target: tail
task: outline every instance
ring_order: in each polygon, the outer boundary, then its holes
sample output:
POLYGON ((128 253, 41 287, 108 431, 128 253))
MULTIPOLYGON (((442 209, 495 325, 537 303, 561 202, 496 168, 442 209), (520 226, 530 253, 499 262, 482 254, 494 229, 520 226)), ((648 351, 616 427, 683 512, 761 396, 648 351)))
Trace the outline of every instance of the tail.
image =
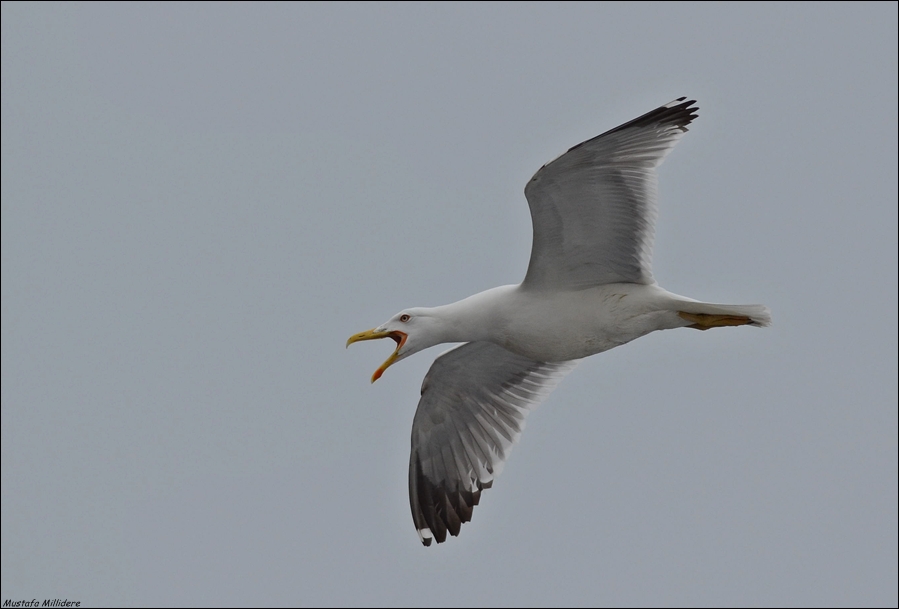
POLYGON ((679 316, 690 323, 687 327, 704 330, 715 327, 746 325, 761 327, 771 326, 771 314, 769 308, 763 305, 725 305, 696 302, 678 302, 677 311, 679 316))

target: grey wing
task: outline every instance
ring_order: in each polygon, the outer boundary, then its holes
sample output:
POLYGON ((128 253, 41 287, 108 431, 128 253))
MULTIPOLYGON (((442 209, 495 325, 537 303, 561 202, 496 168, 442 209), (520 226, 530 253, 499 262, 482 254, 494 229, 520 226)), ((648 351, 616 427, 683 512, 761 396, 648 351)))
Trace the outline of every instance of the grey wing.
POLYGON ((535 361, 516 355, 490 342, 470 342, 450 350, 435 361, 424 379, 421 398, 413 421, 409 477, 410 504, 414 523, 423 544, 429 546, 433 538, 439 543, 445 541, 447 531, 454 536, 458 534, 462 523, 469 521, 482 490, 491 486, 521 433, 528 411, 539 405, 562 378, 576 365, 577 361, 547 363, 535 361))
POLYGON ((533 244, 528 270, 522 287, 541 290, 575 290, 604 284, 621 282, 652 284, 651 262, 656 212, 656 169, 696 117, 695 101, 679 99, 576 146, 538 171, 525 188, 533 223, 533 244))

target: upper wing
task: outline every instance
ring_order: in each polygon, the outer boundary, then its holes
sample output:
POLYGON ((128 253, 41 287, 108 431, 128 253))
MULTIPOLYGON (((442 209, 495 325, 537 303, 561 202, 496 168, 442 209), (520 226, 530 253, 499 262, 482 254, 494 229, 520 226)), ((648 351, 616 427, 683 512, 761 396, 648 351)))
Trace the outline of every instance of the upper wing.
POLYGON ((439 543, 445 541, 447 531, 457 536, 462 523, 470 520, 473 506, 478 504, 481 490, 490 487, 495 476, 500 473, 511 449, 523 429, 527 412, 537 406, 578 361, 547 363, 535 361, 516 355, 490 342, 470 342, 450 350, 435 361, 423 382, 422 395, 413 421, 409 478, 410 503, 415 526, 424 545, 430 545, 433 537, 439 543))
POLYGON ((528 271, 522 286, 531 289, 581 289, 603 284, 622 282, 652 284, 651 263, 656 211, 656 169, 696 116, 695 101, 683 97, 576 146, 538 171, 524 188, 532 218, 534 238, 528 271))

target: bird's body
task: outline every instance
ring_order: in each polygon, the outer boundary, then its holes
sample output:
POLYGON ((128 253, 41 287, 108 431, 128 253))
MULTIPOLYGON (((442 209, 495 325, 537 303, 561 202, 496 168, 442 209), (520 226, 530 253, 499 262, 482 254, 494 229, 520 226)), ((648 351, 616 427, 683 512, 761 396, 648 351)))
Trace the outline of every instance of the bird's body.
POLYGON ((500 286, 441 307, 405 309, 377 328, 352 336, 347 343, 389 337, 397 342, 396 350, 373 375, 372 383, 392 364, 434 344, 464 342, 436 359, 422 384, 422 396, 413 422, 409 485, 413 520, 424 545, 458 534, 462 523, 469 520, 482 490, 491 486, 523 428, 527 412, 537 406, 580 359, 615 348, 654 331, 687 327, 697 329, 744 325, 769 326, 771 313, 762 305, 725 305, 706 303, 673 294, 659 287, 650 271, 655 213, 656 168, 697 115, 693 102, 681 98, 574 147, 539 170, 525 188, 534 227, 533 245, 527 275, 520 285, 500 286))
MULTIPOLYGON (((496 287, 451 304, 428 309, 420 308, 408 310, 416 319, 426 315, 441 320, 445 328, 442 342, 451 343, 478 340, 492 342, 512 352, 537 361, 556 362, 581 359, 627 343, 654 331, 691 326, 691 322, 680 316, 679 312, 710 312, 709 307, 734 313, 734 307, 727 305, 710 305, 671 293, 654 284, 613 283, 580 290, 545 292, 537 292, 514 285, 496 287)), ((763 311, 750 308, 748 312, 764 315, 763 311)), ((745 313, 744 308, 736 307, 739 312, 745 313)))

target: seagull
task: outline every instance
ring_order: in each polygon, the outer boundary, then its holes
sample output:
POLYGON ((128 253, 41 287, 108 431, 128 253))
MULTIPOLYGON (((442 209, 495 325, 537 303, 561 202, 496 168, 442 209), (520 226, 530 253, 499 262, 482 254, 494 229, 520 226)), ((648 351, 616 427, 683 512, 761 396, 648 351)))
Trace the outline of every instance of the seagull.
POLYGON ((656 208, 656 169, 697 116, 695 101, 682 97, 573 147, 539 169, 524 188, 533 223, 532 251, 525 279, 518 285, 498 286, 451 304, 430 308, 405 308, 380 326, 351 336, 346 344, 388 337, 396 342, 396 349, 372 375, 372 384, 392 365, 423 349, 442 343, 462 343, 436 358, 424 379, 412 429, 409 474, 409 496, 414 525, 423 544, 443 543, 448 533, 457 536, 463 523, 468 522, 483 490, 491 487, 523 430, 526 417, 583 358, 612 349, 657 330, 688 328, 701 330, 742 325, 770 326, 771 314, 765 305, 726 305, 701 302, 666 291, 652 277, 651 264, 656 208))

